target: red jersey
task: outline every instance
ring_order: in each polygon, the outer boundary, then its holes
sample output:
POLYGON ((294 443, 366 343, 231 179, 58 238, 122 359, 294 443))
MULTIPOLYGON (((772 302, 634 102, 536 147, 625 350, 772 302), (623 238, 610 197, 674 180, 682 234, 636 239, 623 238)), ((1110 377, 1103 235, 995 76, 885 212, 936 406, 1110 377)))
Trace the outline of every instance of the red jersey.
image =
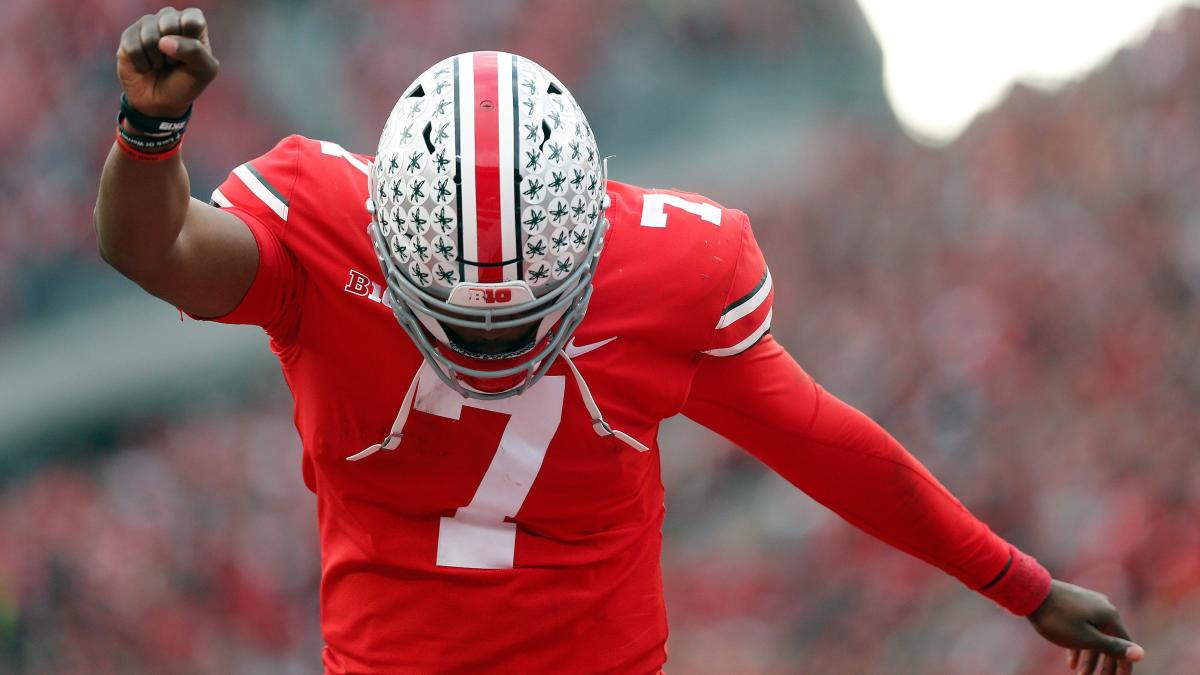
POLYGON ((264 326, 295 399, 295 421, 303 443, 303 480, 316 495, 322 556, 321 607, 325 668, 328 673, 656 673, 666 661, 667 627, 659 564, 664 507, 656 437, 660 421, 682 412, 728 437, 853 523, 961 578, 1021 614, 1033 610, 1048 591, 1048 577, 1040 567, 980 524, 898 444, 869 420, 817 387, 769 336, 773 295, 771 278, 745 215, 697 195, 645 189, 610 181, 609 231, 594 279, 595 294, 567 350, 608 422, 651 448, 645 454, 594 430, 577 383, 561 359, 523 395, 495 401, 464 400, 433 375, 382 299, 383 282, 367 230, 367 156, 350 154, 335 144, 292 136, 264 155, 237 168, 213 195, 213 202, 239 216, 253 232, 259 248, 258 274, 240 305, 220 321, 264 326), (385 438, 414 377, 418 387, 399 447, 355 461, 345 459, 385 438))

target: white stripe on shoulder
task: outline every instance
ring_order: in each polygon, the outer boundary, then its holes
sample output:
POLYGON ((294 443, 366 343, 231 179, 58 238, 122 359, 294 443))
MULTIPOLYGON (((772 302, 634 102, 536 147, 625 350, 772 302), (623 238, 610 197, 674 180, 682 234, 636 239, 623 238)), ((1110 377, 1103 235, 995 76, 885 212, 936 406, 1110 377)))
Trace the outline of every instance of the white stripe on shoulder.
POLYGON ((248 189, 283 220, 287 221, 288 207, 275 194, 256 177, 245 163, 234 169, 233 173, 245 184, 248 189))
POLYGON ((768 297, 772 289, 772 279, 767 269, 764 282, 757 292, 745 301, 722 315, 715 329, 722 329, 757 310, 768 297))
POLYGON ((703 353, 713 356, 722 357, 736 355, 746 350, 753 345, 769 330, 773 312, 772 308, 768 313, 762 324, 743 340, 731 347, 706 350, 703 353))
POLYGON ((218 189, 213 190, 211 198, 212 203, 223 208, 228 208, 233 206, 232 202, 218 189))
POLYGON ((368 165, 360 160, 341 146, 339 144, 328 141, 320 141, 320 147, 323 154, 340 157, 364 174, 368 174, 369 169, 368 165))

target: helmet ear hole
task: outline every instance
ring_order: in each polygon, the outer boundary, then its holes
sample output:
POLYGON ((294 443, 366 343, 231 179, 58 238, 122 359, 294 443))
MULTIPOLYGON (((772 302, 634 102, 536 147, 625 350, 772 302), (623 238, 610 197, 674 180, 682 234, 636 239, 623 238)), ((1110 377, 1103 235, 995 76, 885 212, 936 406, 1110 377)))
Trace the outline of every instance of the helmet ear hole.
POLYGON ((404 98, 423 97, 425 96, 425 92, 422 85, 418 84, 414 89, 404 96, 404 98))
POLYGON ((431 140, 432 128, 432 122, 428 122, 424 128, 422 134, 427 149, 430 154, 434 153, 434 145, 431 140))
POLYGON ((564 93, 554 82, 550 82, 546 90, 548 94, 555 94, 560 95, 564 93))

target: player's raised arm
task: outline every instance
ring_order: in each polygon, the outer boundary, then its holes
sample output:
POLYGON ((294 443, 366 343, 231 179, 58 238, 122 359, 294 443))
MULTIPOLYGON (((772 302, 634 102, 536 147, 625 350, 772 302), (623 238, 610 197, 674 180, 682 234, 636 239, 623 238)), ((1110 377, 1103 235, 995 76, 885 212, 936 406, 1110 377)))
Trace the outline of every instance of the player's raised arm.
POLYGON ((101 256, 116 269, 153 294, 185 310, 201 316, 218 316, 234 308, 252 284, 259 255, 253 235, 237 217, 190 197, 190 182, 178 149, 192 104, 216 75, 219 65, 212 52, 205 17, 198 8, 179 10, 169 7, 142 17, 123 31, 117 53, 117 74, 125 96, 124 118, 103 169, 94 216, 101 256))

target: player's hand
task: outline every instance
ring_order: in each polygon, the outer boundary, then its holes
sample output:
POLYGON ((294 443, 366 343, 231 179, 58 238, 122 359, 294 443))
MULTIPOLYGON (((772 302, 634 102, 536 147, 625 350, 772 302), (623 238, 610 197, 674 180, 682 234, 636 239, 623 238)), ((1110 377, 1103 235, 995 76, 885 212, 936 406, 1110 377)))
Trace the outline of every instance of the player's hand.
POLYGON ((117 76, 130 103, 138 111, 155 117, 180 117, 216 76, 219 65, 211 50, 206 20, 200 8, 189 8, 181 11, 166 6, 156 14, 144 16, 123 31, 117 53, 117 76))
POLYGON ((1133 671, 1133 663, 1141 660, 1145 654, 1143 648, 1134 642, 1122 623, 1118 612, 1105 596, 1085 588, 1054 580, 1048 597, 1028 618, 1038 633, 1053 643, 1068 648, 1068 667, 1086 675, 1130 675, 1133 671))

